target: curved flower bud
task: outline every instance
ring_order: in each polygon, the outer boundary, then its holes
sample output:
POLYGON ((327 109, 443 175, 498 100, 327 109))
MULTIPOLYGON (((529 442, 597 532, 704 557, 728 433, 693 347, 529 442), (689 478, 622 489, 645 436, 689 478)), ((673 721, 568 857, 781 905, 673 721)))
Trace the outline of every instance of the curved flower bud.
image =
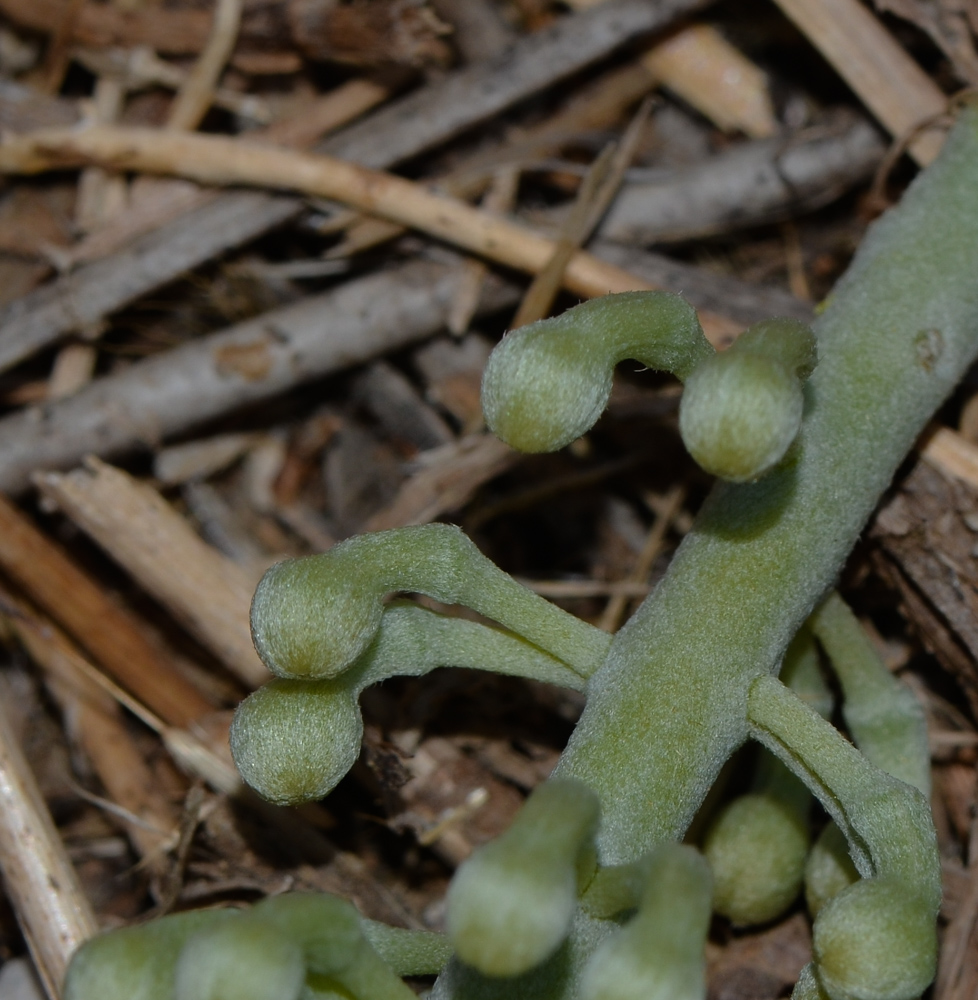
POLYGON ((597 421, 608 403, 615 364, 632 358, 653 369, 669 371, 684 380, 697 363, 713 354, 692 307, 677 295, 663 292, 626 292, 593 299, 554 317, 523 326, 507 335, 492 353, 483 376, 482 399, 487 426, 503 440, 523 452, 557 451, 587 432, 597 421))
POLYGON ((442 616, 411 604, 397 604, 384 610, 376 637, 358 662, 337 678, 324 680, 274 680, 245 699, 236 711, 230 734, 231 751, 244 780, 264 797, 281 805, 321 799, 345 776, 359 755, 363 726, 358 700, 363 688, 393 676, 420 676, 440 666, 466 667, 531 678, 580 690, 584 680, 566 665, 514 635, 473 622, 442 616))
POLYGON ((701 467, 718 477, 736 482, 754 481, 782 460, 798 433, 804 408, 802 384, 815 366, 815 340, 811 330, 796 320, 778 319, 758 324, 746 331, 731 348, 700 363, 688 378, 680 406, 680 429, 685 445, 701 467))
POLYGON ((703 953, 710 919, 712 880, 708 864, 694 848, 667 842, 653 850, 646 861, 648 880, 636 915, 622 928, 613 932, 598 948, 584 969, 580 991, 581 1000, 702 1000, 706 993, 703 953))
POLYGON ((740 796, 727 805, 711 826, 703 846, 705 856, 714 874, 714 908, 736 925, 743 926, 764 923, 775 918, 790 905, 799 892, 809 843, 807 825, 794 804, 769 793, 754 793, 740 796))
MULTIPOLYGON (((812 793, 776 758, 761 748, 750 793, 733 800, 711 823, 704 841, 704 852, 714 874, 714 910, 740 926, 763 923, 773 920, 791 904, 802 885, 809 843, 808 821, 812 793)), ((832 696, 820 672, 818 651, 809 628, 803 626, 789 646, 781 668, 781 678, 791 691, 825 717, 832 712, 832 696)))
POLYGON ((447 928, 459 958, 488 976, 509 977, 523 974, 552 955, 568 934, 576 905, 580 880, 594 870, 593 840, 598 818, 597 797, 582 783, 572 779, 552 779, 539 786, 527 800, 511 827, 502 836, 477 850, 458 870, 448 892, 447 928))
POLYGON ((832 1000, 916 1000, 932 981, 936 969, 937 949, 936 914, 927 899, 913 896, 905 882, 895 879, 874 878, 860 880, 843 891, 825 905, 814 925, 813 942, 816 975, 832 1000))
POLYGON ((385 594, 397 591, 420 592, 448 604, 463 604, 505 626, 586 676, 602 661, 610 640, 604 633, 556 607, 516 582, 483 555, 458 528, 443 524, 430 524, 356 536, 319 555, 278 563, 265 574, 254 596, 251 613, 252 631, 257 651, 271 671, 281 677, 300 679, 335 677, 351 666, 370 644, 380 626, 385 594))
POLYGON ((824 906, 815 922, 815 977, 832 1000, 913 1000, 933 978, 936 965, 936 920, 941 898, 940 863, 928 802, 918 790, 896 779, 869 762, 831 726, 772 677, 760 677, 752 683, 748 700, 748 717, 753 735, 781 758, 809 786, 848 837, 852 859, 863 879, 846 889, 824 906))

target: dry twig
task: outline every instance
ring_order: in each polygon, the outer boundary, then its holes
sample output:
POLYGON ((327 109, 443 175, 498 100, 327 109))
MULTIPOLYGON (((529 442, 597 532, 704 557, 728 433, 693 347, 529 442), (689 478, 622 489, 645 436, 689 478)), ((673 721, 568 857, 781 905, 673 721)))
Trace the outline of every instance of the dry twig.
POLYGON ((6 575, 14 581, 85 647, 105 669, 171 723, 183 725, 211 710, 211 706, 195 688, 174 672, 169 662, 146 637, 142 626, 130 613, 108 596, 100 585, 74 563, 9 502, 0 498, 0 563, 6 575))
MULTIPOLYGON (((890 133, 897 138, 914 129, 918 124, 944 112, 947 102, 944 95, 867 8, 856 0, 776 0, 786 15, 794 21, 890 133)), ((926 131, 910 144, 910 153, 920 165, 925 165, 934 159, 943 141, 943 135, 926 131)))
POLYGON ((51 1000, 57 1000, 69 957, 79 945, 99 929, 28 764, 13 734, 2 705, 0 705, 0 862, 8 895, 14 907, 39 972, 51 1000))
POLYGON ((219 78, 234 48, 241 19, 242 0, 217 0, 211 32, 206 45, 180 89, 171 107, 167 127, 176 130, 196 128, 210 107, 219 78))
MULTIPOLYGON (((360 167, 325 155, 293 152, 222 137, 158 132, 153 130, 96 126, 77 132, 47 130, 0 145, 0 171, 30 173, 92 162, 124 169, 180 176, 203 183, 266 186, 332 199, 412 227, 498 262, 535 274, 544 268, 555 250, 555 243, 518 224, 486 214, 464 202, 434 193, 419 185, 391 174, 360 167)), ((650 287, 642 280, 580 250, 570 258, 564 272, 564 287, 586 297, 650 287)), ((721 338, 737 327, 723 317, 701 313, 701 321, 708 337, 721 338)))
POLYGON ((240 679, 253 688, 268 680, 268 674, 253 648, 249 624, 249 610, 256 579, 199 538, 188 525, 153 488, 136 482, 127 474, 92 458, 84 468, 63 476, 51 473, 37 476, 37 484, 46 498, 56 504, 165 606, 240 679))

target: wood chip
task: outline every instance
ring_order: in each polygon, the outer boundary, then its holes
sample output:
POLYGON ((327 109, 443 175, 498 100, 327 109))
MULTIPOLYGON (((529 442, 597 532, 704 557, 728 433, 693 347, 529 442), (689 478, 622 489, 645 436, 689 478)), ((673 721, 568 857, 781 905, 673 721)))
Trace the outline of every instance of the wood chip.
POLYGON ((204 542, 155 490, 134 480, 125 473, 93 458, 83 468, 65 475, 47 473, 35 479, 42 494, 91 536, 147 590, 171 611, 237 677, 250 686, 258 686, 270 677, 253 648, 249 623, 250 598, 258 581, 204 542))

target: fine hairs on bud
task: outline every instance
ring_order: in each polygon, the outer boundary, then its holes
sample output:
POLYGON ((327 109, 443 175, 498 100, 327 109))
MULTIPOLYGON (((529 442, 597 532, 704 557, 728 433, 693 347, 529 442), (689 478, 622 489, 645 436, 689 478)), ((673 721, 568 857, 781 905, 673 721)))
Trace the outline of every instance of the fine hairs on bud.
POLYGON ((647 881, 636 915, 623 927, 613 932, 599 947, 585 968, 580 993, 582 1000, 704 1000, 706 989, 703 955, 710 920, 712 879, 709 867, 704 858, 691 846, 667 842, 654 849, 648 858, 647 881))
POLYGON ((799 891, 809 842, 806 824, 790 804, 766 794, 748 794, 737 798, 727 806, 711 826, 704 845, 704 853, 714 873, 714 909, 740 926, 764 923, 778 916, 793 900, 799 891))
POLYGON ((746 482, 759 478, 781 461, 800 429, 804 406, 802 384, 816 364, 814 335, 802 324, 792 320, 770 320, 748 329, 730 349, 700 363, 687 380, 680 407, 680 430, 687 449, 706 471, 732 482, 746 482))
POLYGON ((460 959, 486 975, 499 977, 520 975, 550 957, 568 933, 576 906, 581 865, 591 851, 598 818, 597 797, 582 783, 573 779, 551 779, 535 789, 508 832, 475 852, 456 873, 448 893, 447 929, 460 959))
POLYGON ((615 364, 631 358, 653 369, 668 371, 684 380, 697 363, 715 353, 703 334, 694 309, 678 295, 662 292, 628 292, 590 300, 555 317, 527 325, 507 335, 491 354, 483 377, 482 400, 487 424, 496 435, 518 450, 533 453, 559 450, 590 430, 602 414, 610 395, 615 364))

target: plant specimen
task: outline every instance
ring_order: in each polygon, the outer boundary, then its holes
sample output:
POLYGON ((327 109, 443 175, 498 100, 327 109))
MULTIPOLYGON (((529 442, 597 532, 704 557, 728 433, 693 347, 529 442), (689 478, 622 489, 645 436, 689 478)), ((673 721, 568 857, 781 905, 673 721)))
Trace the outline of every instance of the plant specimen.
MULTIPOLYGON (((702 956, 713 890, 709 864, 680 842, 725 761, 750 737, 764 745, 786 769, 761 775, 752 799, 706 847, 734 875, 717 890, 730 913, 742 905, 743 829, 788 859, 743 911, 745 920, 765 919, 798 889, 807 841, 797 817, 806 805, 795 784, 796 816, 769 809, 773 790, 797 781, 817 797, 837 825, 809 870, 809 894, 818 897, 813 959, 795 988, 797 1000, 913 1000, 933 978, 941 872, 926 797, 926 755, 919 712, 861 645, 850 613, 831 590, 844 559, 917 434, 978 353, 978 112, 964 111, 940 158, 872 230, 813 327, 778 319, 757 325, 726 352, 714 354, 688 304, 662 292, 608 296, 508 335, 489 360, 482 393, 489 426, 514 446, 532 451, 560 448, 591 428, 605 406, 615 363, 628 357, 675 374, 686 383, 679 424, 688 448, 703 466, 721 477, 654 594, 613 638, 533 596, 490 562, 455 527, 431 525, 352 538, 323 555, 280 564, 267 574, 254 597, 255 645, 278 678, 242 703, 232 730, 232 748, 242 773, 262 794, 281 803, 323 796, 356 758, 362 727, 356 698, 365 686, 396 674, 420 675, 442 664, 496 670, 585 690, 587 705, 553 776, 532 794, 510 831, 475 854, 458 872, 449 893, 448 934, 454 954, 433 989, 433 998, 692 1000, 704 996, 702 956), (811 634, 839 669, 849 730, 862 753, 811 706, 811 634), (384 596, 402 590, 480 611, 499 628, 448 618, 384 596), (791 686, 776 678, 789 645, 814 613, 792 651, 791 686)), ((81 950, 69 976, 67 1000, 116 997, 398 996, 399 982, 377 971, 390 942, 345 913, 358 972, 315 957, 327 947, 311 913, 341 904, 284 896, 258 905, 249 915, 172 917, 168 959, 152 958, 160 992, 136 992, 138 954, 151 954, 152 925, 132 931, 132 950, 110 935, 81 950), (261 992, 257 974, 230 990, 208 969, 265 932, 276 942, 277 992, 261 992), (113 968, 125 969, 123 992, 112 992, 113 968)), ((411 961, 389 958, 395 970, 441 967, 446 950, 428 937, 400 939, 411 961)), ((748 872, 743 883, 753 890, 762 876, 748 872)))

